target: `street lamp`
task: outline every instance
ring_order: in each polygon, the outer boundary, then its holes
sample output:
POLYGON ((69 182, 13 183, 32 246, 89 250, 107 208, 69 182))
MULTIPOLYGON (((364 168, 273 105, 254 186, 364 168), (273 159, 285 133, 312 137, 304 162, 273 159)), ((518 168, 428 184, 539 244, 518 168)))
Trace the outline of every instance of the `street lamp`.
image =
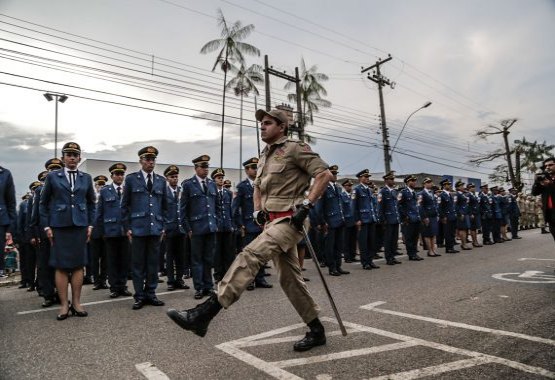
POLYGON ((58 102, 63 103, 69 98, 67 97, 69 96, 50 93, 44 93, 43 95, 46 99, 49 102, 55 99, 55 138, 54 157, 56 157, 57 153, 58 130, 58 102))
POLYGON ((392 149, 391 148, 391 153, 393 153, 402 134, 410 118, 417 112, 422 109, 429 107, 432 103, 431 101, 427 101, 425 104, 411 113, 406 120, 396 140, 392 149))

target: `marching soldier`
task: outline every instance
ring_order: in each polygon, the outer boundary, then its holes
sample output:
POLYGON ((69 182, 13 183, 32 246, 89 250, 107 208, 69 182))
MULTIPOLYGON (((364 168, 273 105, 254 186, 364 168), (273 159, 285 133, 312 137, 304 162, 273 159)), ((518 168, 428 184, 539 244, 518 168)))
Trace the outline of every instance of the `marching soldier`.
POLYGON ((182 226, 191 239, 191 252, 192 274, 195 291, 194 298, 199 299, 212 293, 213 289, 212 268, 214 264, 217 225, 216 212, 216 205, 217 189, 215 183, 207 177, 210 157, 206 154, 192 160, 195 170, 195 176, 182 182, 181 186, 183 191, 180 201, 180 213, 182 226))
POLYGON ((329 275, 334 276, 338 276, 350 273, 341 268, 341 257, 343 246, 344 221, 340 191, 336 183, 337 179, 338 165, 331 165, 329 169, 333 176, 320 200, 316 205, 317 211, 321 216, 323 223, 322 228, 325 234, 324 240, 325 260, 329 271, 329 275))
POLYGON ((287 130, 288 120, 285 112, 278 110, 267 111, 257 110, 256 119, 260 121, 262 138, 267 144, 263 151, 255 184, 255 218, 262 224, 268 221, 263 232, 239 254, 219 285, 218 294, 211 294, 208 300, 193 309, 181 311, 169 310, 168 316, 181 327, 201 336, 205 335, 210 322, 222 308, 227 308, 237 301, 259 270, 268 260, 272 259, 279 275, 280 283, 285 293, 310 330, 303 339, 294 344, 294 351, 304 351, 326 343, 324 328, 318 318, 318 307, 310 295, 303 280, 297 257, 296 246, 303 236, 300 231, 306 226, 305 220, 313 204, 324 192, 332 176, 325 162, 305 144, 287 139, 287 130), (310 177, 316 178, 308 197, 303 200, 304 193, 309 188, 310 177))
POLYGON ((415 190, 417 178, 412 175, 408 175, 404 180, 406 187, 401 190, 399 200, 399 213, 401 222, 404 224, 404 234, 407 253, 410 261, 420 261, 424 259, 417 254, 418 244, 421 222, 418 206, 418 198, 415 190))
POLYGON ((467 233, 470 226, 470 221, 468 199, 464 192, 465 183, 461 181, 457 181, 455 185, 456 192, 453 198, 455 208, 456 216, 456 227, 461 244, 461 250, 470 250, 473 248, 467 246, 467 233))
POLYGON ((0 205, 3 207, 0 207, 0 248, 3 252, 0 252, 0 274, 4 275, 4 255, 3 253, 6 242, 12 240, 12 230, 15 235, 15 229, 17 217, 16 207, 15 188, 13 178, 11 172, 7 169, 0 167, 0 205))
POLYGON ((377 252, 376 229, 376 225, 378 221, 377 211, 375 207, 372 190, 369 186, 370 180, 370 173, 368 169, 364 169, 355 175, 359 180, 359 184, 353 189, 352 200, 353 217, 358 233, 358 243, 361 259, 361 264, 364 270, 378 269, 379 267, 372 261, 377 252))
POLYGON ((519 218, 521 214, 518 201, 517 194, 517 190, 514 188, 510 188, 508 196, 509 202, 509 219, 512 239, 522 239, 518 236, 519 226, 519 218))
POLYGON ((458 253, 459 251, 454 249, 455 243, 455 233, 457 218, 453 198, 450 192, 451 188, 451 181, 445 179, 440 182, 441 190, 439 201, 439 214, 441 223, 443 227, 443 231, 445 242, 446 253, 458 253))
MULTIPOLYGON (((242 248, 248 245, 262 232, 263 228, 255 222, 253 218, 254 206, 254 181, 256 178, 259 159, 254 157, 242 163, 247 178, 237 185, 237 194, 233 201, 232 207, 234 214, 235 223, 244 233, 242 248)), ((265 272, 264 267, 261 267, 253 282, 247 286, 247 290, 253 290, 257 287, 264 288, 273 288, 265 279, 265 272)))
POLYGON ((436 252, 436 239, 438 232, 438 201, 436 196, 433 191, 433 181, 429 178, 425 178, 423 181, 423 185, 424 189, 418 194, 419 208, 420 217, 423 224, 422 236, 424 240, 425 247, 428 251, 426 256, 433 257, 442 256, 436 252))
POLYGON ((482 231, 483 245, 490 245, 494 244, 494 240, 492 238, 492 229, 494 217, 493 212, 492 206, 493 202, 489 189, 488 184, 482 184, 480 187, 480 192, 478 196, 479 202, 479 206, 480 214, 482 222, 482 231))
POLYGON ((128 290, 127 283, 127 275, 130 252, 129 240, 126 235, 123 222, 121 204, 123 193, 123 183, 126 169, 126 165, 122 163, 115 163, 108 168, 111 174, 112 184, 103 187, 98 196, 95 229, 103 237, 106 251, 107 271, 108 279, 110 286, 110 298, 116 298, 120 296, 124 296, 128 297, 132 295, 128 290))
MULTIPOLYGON (((92 252, 92 266, 94 283, 93 290, 108 289, 108 287, 106 283, 108 275, 107 273, 108 269, 105 243, 103 237, 101 229, 93 229, 92 236, 89 245, 92 252)), ((103 175, 99 175, 93 178, 97 203, 102 188, 106 185, 108 178, 103 175)))
POLYGON ((472 243, 473 247, 482 247, 482 245, 478 243, 477 233, 481 226, 481 220, 479 200, 475 192, 475 185, 470 182, 467 186, 467 193, 468 202, 470 217, 470 232, 472 239, 472 243))
POLYGON ((166 226, 164 239, 166 248, 166 262, 167 284, 167 290, 172 291, 176 289, 189 289, 189 286, 184 283, 185 261, 185 233, 181 225, 180 210, 180 200, 182 189, 178 184, 179 168, 175 165, 170 165, 164 171, 164 175, 167 181, 166 191, 167 193, 168 205, 166 217, 166 226))
POLYGON ((231 192, 224 187, 224 181, 225 171, 221 168, 217 168, 211 173, 211 177, 217 185, 216 214, 218 230, 216 234, 216 244, 214 264, 214 280, 219 283, 235 258, 233 239, 234 233, 232 215, 232 202, 233 196, 231 192))
POLYGON ((155 147, 147 146, 138 151, 141 168, 138 172, 128 174, 125 178, 121 206, 124 229, 131 243, 132 271, 135 301, 133 305, 133 310, 139 310, 146 304, 157 306, 163 306, 164 302, 158 299, 155 292, 158 284, 158 274, 160 241, 165 229, 164 217, 167 213, 167 203, 166 180, 161 176, 154 173, 154 169, 158 151, 155 147))
POLYGON ((356 258, 357 240, 357 227, 354 220, 352 200, 353 194, 352 187, 353 183, 350 179, 346 179, 341 182, 343 189, 341 192, 342 207, 343 215, 345 220, 344 241, 344 246, 343 250, 345 257, 344 261, 348 263, 356 262, 360 261, 356 258))
POLYGON ((401 264, 402 263, 395 258, 397 243, 399 238, 399 229, 400 217, 398 211, 398 200, 400 199, 400 195, 394 188, 395 176, 393 172, 389 172, 382 177, 384 180, 385 186, 381 188, 378 194, 378 208, 379 220, 384 226, 384 251, 387 265, 401 264))

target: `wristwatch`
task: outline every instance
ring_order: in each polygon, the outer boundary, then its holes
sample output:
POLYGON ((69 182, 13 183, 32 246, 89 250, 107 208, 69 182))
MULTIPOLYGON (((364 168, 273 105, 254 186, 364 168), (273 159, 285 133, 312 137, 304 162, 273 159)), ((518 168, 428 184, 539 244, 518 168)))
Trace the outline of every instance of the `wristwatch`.
POLYGON ((308 208, 312 208, 313 206, 313 205, 310 201, 309 199, 304 199, 302 203, 302 206, 308 208))

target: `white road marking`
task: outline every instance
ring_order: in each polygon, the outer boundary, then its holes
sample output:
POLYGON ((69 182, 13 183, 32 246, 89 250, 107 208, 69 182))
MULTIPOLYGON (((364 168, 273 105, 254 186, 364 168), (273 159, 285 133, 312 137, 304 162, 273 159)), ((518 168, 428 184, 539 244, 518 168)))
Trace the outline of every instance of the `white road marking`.
POLYGON ((555 259, 536 258, 521 258, 516 261, 526 261, 530 260, 543 261, 555 261, 555 259))
MULTIPOLYGON (((120 297, 118 298, 105 300, 89 302, 80 304, 83 306, 87 306, 100 304, 116 302, 125 301, 133 302, 133 297, 120 297)), ((17 312, 16 315, 23 315, 43 312, 57 310, 59 309, 59 305, 55 307, 44 308, 25 311, 17 312)), ((180 293, 185 292, 185 290, 174 290, 176 291, 157 293, 156 296, 169 294, 180 293)))
POLYGON ((332 380, 332 376, 328 374, 321 374, 316 376, 316 380, 332 380))
MULTIPOLYGON (((434 323, 445 326, 451 326, 471 330, 490 333, 495 335, 508 336, 555 346, 555 340, 507 331, 494 329, 462 323, 449 321, 412 314, 371 307, 369 310, 380 313, 392 315, 434 323)), ((365 304, 359 308, 367 309, 365 304)))
POLYGON ((544 274, 544 272, 538 271, 526 271, 523 273, 503 273, 493 274, 492 277, 496 279, 501 280, 512 282, 526 283, 539 284, 546 284, 555 283, 555 275, 544 274), (511 277, 517 276, 518 278, 522 278, 522 280, 514 278, 507 278, 508 276, 511 277), (527 280, 531 278, 533 280, 527 280))
POLYGON ((401 342, 352 350, 314 356, 280 361, 269 363, 281 368, 285 368, 310 364, 340 359, 342 359, 382 352, 396 350, 416 346, 420 344, 414 341, 405 341, 401 342))
MULTIPOLYGON (((289 336, 276 338, 272 338, 252 341, 235 341, 234 346, 239 348, 259 346, 271 344, 275 344, 293 342, 303 339, 304 335, 299 335, 297 336, 289 336)), ((333 332, 326 333, 326 337, 337 336, 341 336, 342 334, 340 330, 332 331, 333 332)), ((349 334, 354 333, 360 333, 361 331, 353 329, 348 329, 347 331, 349 334)))
POLYGON ((466 359, 442 364, 418 369, 401 372, 387 375, 370 378, 369 380, 404 380, 415 379, 439 374, 447 372, 475 366, 483 364, 491 363, 491 361, 487 359, 479 357, 479 358, 466 359))
POLYGON ((150 380, 170 380, 168 376, 161 371, 151 363, 149 362, 143 362, 145 363, 140 363, 135 365, 136 369, 145 377, 150 380))

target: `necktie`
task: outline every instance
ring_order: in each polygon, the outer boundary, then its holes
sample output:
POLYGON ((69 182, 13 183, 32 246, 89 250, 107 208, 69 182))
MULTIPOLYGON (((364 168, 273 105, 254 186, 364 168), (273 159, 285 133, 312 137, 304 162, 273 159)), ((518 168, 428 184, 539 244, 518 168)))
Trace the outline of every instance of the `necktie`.
POLYGON ((177 199, 177 191, 175 190, 173 191, 174 199, 177 199))
POLYGON ((68 171, 70 180, 70 186, 72 191, 75 185, 76 171, 68 171))
POLYGON ((148 173, 147 178, 147 189, 150 193, 152 190, 153 185, 152 181, 151 177, 152 177, 151 173, 148 173))
POLYGON ((119 185, 116 190, 117 190, 118 199, 122 198, 121 197, 121 188, 119 185))
POLYGON ((207 189, 205 180, 202 180, 202 188, 205 195, 207 193, 207 189))

